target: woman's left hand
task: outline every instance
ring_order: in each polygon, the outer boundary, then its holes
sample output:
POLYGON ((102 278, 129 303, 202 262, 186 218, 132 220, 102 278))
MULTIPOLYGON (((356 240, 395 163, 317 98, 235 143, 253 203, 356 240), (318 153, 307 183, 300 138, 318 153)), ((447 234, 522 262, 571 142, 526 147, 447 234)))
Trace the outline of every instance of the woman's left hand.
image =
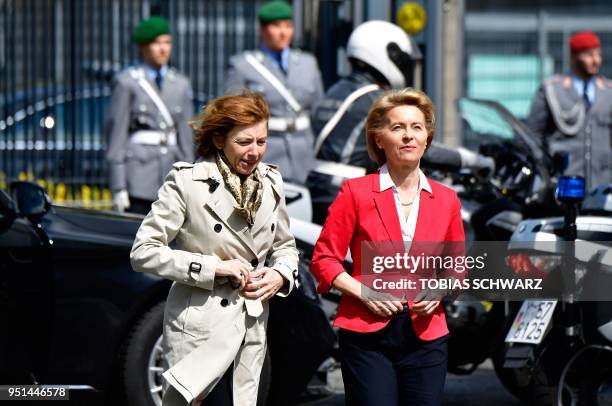
POLYGON ((250 280, 243 290, 243 296, 250 299, 260 299, 264 301, 269 299, 273 296, 280 290, 284 283, 284 279, 278 271, 268 267, 264 267, 250 273, 250 280))
POLYGON ((420 316, 427 316, 432 314, 441 302, 439 301, 428 301, 419 301, 414 303, 411 309, 412 312, 420 316))

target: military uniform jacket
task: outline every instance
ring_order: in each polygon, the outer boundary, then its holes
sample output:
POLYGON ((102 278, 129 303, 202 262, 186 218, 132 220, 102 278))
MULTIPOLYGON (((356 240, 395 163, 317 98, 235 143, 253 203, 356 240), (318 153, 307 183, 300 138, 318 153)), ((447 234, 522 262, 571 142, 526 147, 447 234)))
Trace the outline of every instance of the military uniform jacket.
POLYGON ((277 170, 262 163, 257 167, 264 179, 264 195, 251 228, 234 208, 236 202, 224 183, 213 159, 205 159, 194 163, 176 163, 159 191, 159 197, 139 228, 131 253, 131 263, 135 271, 150 273, 174 281, 166 302, 164 318, 164 353, 167 366, 163 378, 188 402, 206 397, 233 361, 234 365, 234 405, 255 405, 257 398, 257 386, 265 354, 265 329, 267 321, 268 302, 263 303, 264 313, 257 317, 248 316, 245 310, 245 299, 223 278, 215 278, 215 270, 219 260, 241 259, 256 268, 261 268, 268 257, 270 266, 281 273, 288 283, 281 296, 287 295, 293 289, 297 275, 298 254, 293 236, 290 232, 281 176, 277 170), (177 246, 169 247, 174 240, 177 246))
POLYGON ((566 174, 586 177, 588 189, 603 183, 612 182, 612 137, 611 133, 612 107, 612 83, 609 79, 600 76, 595 78, 595 99, 587 110, 581 96, 577 93, 573 85, 571 75, 556 75, 546 81, 539 89, 533 101, 530 113, 526 121, 527 125, 543 139, 551 155, 557 152, 570 152, 569 163, 566 174), (553 112, 546 95, 546 86, 548 86, 559 107, 560 114, 555 118, 553 112), (558 119, 564 128, 559 128, 558 119))
MULTIPOLYGON (((226 94, 237 94, 247 89, 263 95, 269 105, 271 117, 296 119, 300 114, 308 118, 316 104, 320 101, 323 95, 323 88, 321 76, 316 60, 313 55, 296 49, 290 49, 287 76, 282 72, 276 61, 272 60, 261 51, 248 51, 232 56, 229 62, 229 68, 224 90, 226 94), (247 53, 252 55, 262 64, 286 87, 302 108, 302 113, 296 112, 270 83, 258 72, 251 65, 246 58, 247 53)), ((266 153, 266 160, 278 166, 284 179, 303 182, 309 170, 314 164, 313 151, 313 136, 310 128, 297 131, 289 131, 282 133, 275 131, 270 131, 266 153)))
POLYGON ((161 93, 142 67, 131 67, 116 75, 105 128, 108 145, 106 156, 109 166, 111 191, 127 190, 130 196, 147 200, 155 200, 157 192, 173 163, 177 161, 192 161, 194 157, 194 149, 193 132, 187 123, 193 116, 193 95, 188 79, 170 67, 165 74, 161 93), (132 135, 141 130, 169 133, 174 130, 176 134, 176 145, 150 145, 133 142, 132 135), (170 113, 175 125, 174 129, 169 128, 158 108, 136 79, 140 75, 145 78, 159 95, 170 113))

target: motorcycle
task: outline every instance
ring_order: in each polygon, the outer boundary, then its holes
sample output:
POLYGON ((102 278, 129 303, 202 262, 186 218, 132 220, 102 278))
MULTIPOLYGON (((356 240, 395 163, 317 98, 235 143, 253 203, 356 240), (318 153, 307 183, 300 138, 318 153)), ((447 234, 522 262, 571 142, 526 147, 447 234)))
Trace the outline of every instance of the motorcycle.
POLYGON ((566 207, 565 217, 534 219, 522 222, 510 240, 508 248, 508 262, 513 272, 525 275, 539 275, 558 296, 524 300, 506 335, 505 367, 507 372, 515 377, 514 393, 523 400, 538 405, 612 405, 612 304, 609 300, 612 283, 612 250, 610 244, 612 240, 612 183, 595 188, 585 199, 580 212, 576 217, 576 206, 580 199, 560 196, 566 207))

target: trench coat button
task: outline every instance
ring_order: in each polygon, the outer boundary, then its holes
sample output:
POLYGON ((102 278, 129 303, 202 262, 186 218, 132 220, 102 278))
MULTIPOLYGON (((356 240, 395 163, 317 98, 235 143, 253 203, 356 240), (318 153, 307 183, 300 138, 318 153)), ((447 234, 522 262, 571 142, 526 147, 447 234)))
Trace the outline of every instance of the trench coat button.
POLYGON ((228 299, 224 298, 223 298, 220 303, 222 307, 227 307, 229 303, 228 299))
POLYGON ((273 233, 275 229, 275 225, 273 222, 271 225, 271 230, 273 233))
POLYGON ((216 225, 215 223, 214 230, 216 233, 220 233, 222 229, 222 225, 218 223, 216 225))
POLYGON ((255 259, 252 259, 250 263, 251 263, 251 264, 255 269, 258 266, 259 262, 257 258, 253 258, 255 259))

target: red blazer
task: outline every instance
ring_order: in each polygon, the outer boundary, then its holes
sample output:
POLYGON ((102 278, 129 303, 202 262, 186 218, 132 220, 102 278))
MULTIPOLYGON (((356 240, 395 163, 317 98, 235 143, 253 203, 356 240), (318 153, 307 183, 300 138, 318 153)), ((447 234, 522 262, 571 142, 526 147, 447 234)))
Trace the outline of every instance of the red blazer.
MULTIPOLYGON (((402 235, 392 188, 380 192, 379 173, 346 181, 329 209, 327 218, 315 247, 310 269, 318 281, 318 291, 322 293, 328 292, 334 279, 345 270, 342 264, 350 246, 353 263, 352 276, 359 280, 361 271, 361 242, 366 241, 402 241, 402 235)), ((461 204, 456 194, 452 189, 428 179, 433 193, 421 190, 418 216, 414 238, 415 241, 464 241, 464 233, 461 215, 461 204)), ((374 332, 386 326, 391 318, 382 318, 372 313, 359 299, 343 295, 338 308, 334 326, 359 332, 374 332)), ((424 340, 433 340, 448 333, 443 306, 439 306, 431 316, 418 316, 412 312, 412 322, 417 335, 424 340)))

